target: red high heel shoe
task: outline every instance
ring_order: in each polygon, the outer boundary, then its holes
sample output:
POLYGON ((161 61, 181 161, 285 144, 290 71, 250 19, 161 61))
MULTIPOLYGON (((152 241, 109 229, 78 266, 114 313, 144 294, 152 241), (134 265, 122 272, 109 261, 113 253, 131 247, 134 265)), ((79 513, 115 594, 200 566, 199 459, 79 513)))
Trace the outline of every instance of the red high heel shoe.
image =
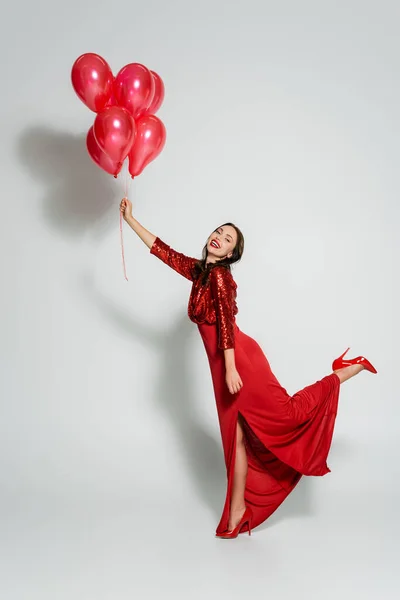
POLYGON ((332 365, 332 369, 333 371, 353 365, 358 364, 363 364, 364 368, 372 373, 376 374, 378 372, 371 363, 364 357, 360 356, 356 358, 352 359, 344 359, 344 357, 350 348, 348 348, 339 358, 335 359, 332 365))
POLYGON ((234 529, 230 531, 226 531, 221 533, 216 533, 216 537, 227 539, 232 539, 237 537, 243 527, 247 522, 248 526, 248 532, 250 536, 251 534, 252 511, 250 507, 246 506, 245 511, 240 521, 234 529))

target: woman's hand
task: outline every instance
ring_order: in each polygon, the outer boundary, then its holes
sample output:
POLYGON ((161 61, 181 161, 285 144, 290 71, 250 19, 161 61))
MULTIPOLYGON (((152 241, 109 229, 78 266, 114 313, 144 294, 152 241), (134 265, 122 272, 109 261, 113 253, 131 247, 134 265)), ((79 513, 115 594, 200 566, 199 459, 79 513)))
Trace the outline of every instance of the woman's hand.
POLYGON ((226 383, 230 393, 233 394, 238 393, 243 386, 243 384, 239 374, 235 367, 231 367, 226 370, 226 383))
POLYGON ((143 227, 132 215, 132 203, 126 197, 121 200, 120 206, 120 212, 124 219, 131 228, 147 246, 150 250, 153 244, 157 237, 143 227))
POLYGON ((132 218, 132 204, 127 198, 123 198, 120 204, 120 210, 122 214, 125 221, 126 221, 130 218, 132 218))

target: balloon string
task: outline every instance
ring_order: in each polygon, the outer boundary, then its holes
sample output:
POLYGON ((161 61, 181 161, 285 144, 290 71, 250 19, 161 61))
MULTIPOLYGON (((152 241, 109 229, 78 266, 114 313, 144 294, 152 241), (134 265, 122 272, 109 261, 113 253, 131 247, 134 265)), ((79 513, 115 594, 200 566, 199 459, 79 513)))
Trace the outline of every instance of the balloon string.
POLYGON ((126 281, 128 281, 127 275, 126 272, 126 268, 124 251, 123 232, 123 219, 122 212, 120 212, 120 236, 121 244, 122 260, 124 276, 126 281))
MULTIPOLYGON (((126 270, 125 255, 124 249, 123 232, 123 218, 121 210, 120 212, 120 235, 121 249, 123 269, 125 280, 128 281, 126 270)), ((125 183, 125 193, 124 198, 128 199, 128 190, 129 186, 128 171, 128 167, 126 162, 125 183)))
POLYGON ((125 166, 125 197, 128 198, 128 174, 129 176, 128 167, 128 161, 126 161, 125 166))

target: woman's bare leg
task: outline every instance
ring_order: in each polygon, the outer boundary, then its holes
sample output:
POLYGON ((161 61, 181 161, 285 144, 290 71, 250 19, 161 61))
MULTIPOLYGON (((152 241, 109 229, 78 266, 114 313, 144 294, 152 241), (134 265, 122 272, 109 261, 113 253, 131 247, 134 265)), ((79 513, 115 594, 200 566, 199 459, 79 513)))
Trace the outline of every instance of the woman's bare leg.
POLYGON ((353 377, 359 373, 363 370, 364 370, 364 366, 361 364, 354 364, 356 365, 351 365, 338 370, 334 371, 339 377, 341 383, 343 383, 349 379, 353 377))
POLYGON ((232 530, 239 522, 245 510, 245 498, 244 498, 248 466, 247 455, 244 442, 244 436, 242 427, 238 419, 236 434, 236 452, 234 473, 233 486, 231 498, 228 530, 232 530))

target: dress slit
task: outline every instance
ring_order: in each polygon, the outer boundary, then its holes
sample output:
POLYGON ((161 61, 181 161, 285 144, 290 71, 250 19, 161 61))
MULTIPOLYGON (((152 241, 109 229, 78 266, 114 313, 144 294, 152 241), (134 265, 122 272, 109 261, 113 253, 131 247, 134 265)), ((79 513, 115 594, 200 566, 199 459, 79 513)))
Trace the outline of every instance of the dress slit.
MULTIPOLYGON (((228 455, 226 497, 221 519, 216 531, 218 533, 227 531, 229 521, 231 500, 235 469, 237 445, 236 433, 239 417, 242 428, 245 448, 247 457, 248 469, 245 492, 245 501, 252 509, 257 521, 266 519, 264 502, 260 504, 256 497, 260 495, 260 491, 251 487, 248 481, 255 483, 260 479, 266 481, 266 477, 274 479, 275 486, 268 485, 267 493, 269 509, 268 518, 279 507, 301 478, 301 474, 281 461, 265 446, 252 429, 242 411, 238 409, 234 421, 232 438, 228 455)), ((241 533, 248 532, 248 523, 241 528, 241 533)))

